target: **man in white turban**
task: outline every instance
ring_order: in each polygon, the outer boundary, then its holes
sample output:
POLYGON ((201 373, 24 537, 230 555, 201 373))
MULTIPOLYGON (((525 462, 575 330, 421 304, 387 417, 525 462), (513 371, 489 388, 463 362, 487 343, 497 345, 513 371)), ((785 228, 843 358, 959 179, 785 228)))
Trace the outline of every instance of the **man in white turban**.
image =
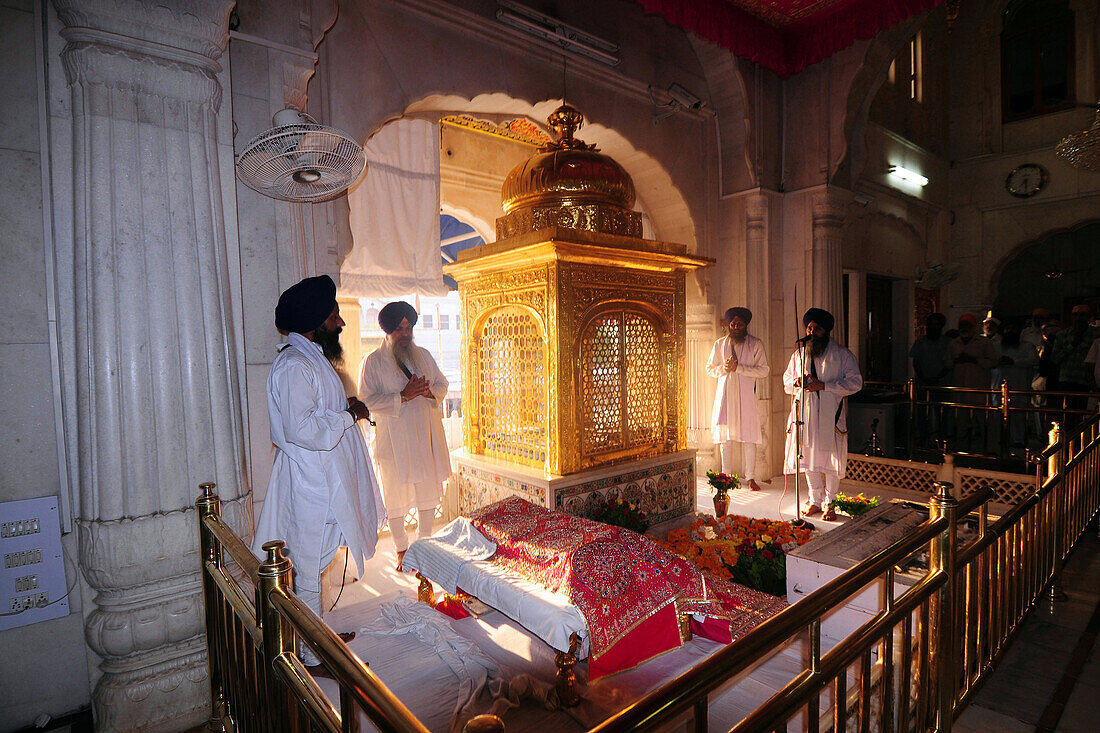
POLYGON ((712 440, 719 445, 723 473, 733 474, 733 443, 742 444, 742 479, 750 490, 757 491, 761 489, 755 480, 755 470, 758 448, 763 442, 756 392, 756 379, 768 377, 769 369, 765 348, 761 340, 749 334, 747 328, 753 314, 747 307, 732 307, 725 312, 723 320, 727 325, 727 334, 715 342, 706 367, 707 374, 718 379, 711 420, 712 440))
POLYGON ((373 447, 384 494, 390 529, 398 555, 398 570, 410 542, 404 527, 404 516, 413 508, 417 509, 418 536, 430 536, 436 507, 441 501, 444 483, 452 473, 440 406, 448 391, 448 383, 429 351, 413 343, 413 329, 419 317, 411 304, 399 301, 386 305, 378 314, 379 325, 387 335, 383 343, 363 360, 360 372, 359 397, 369 408, 377 423, 373 447))

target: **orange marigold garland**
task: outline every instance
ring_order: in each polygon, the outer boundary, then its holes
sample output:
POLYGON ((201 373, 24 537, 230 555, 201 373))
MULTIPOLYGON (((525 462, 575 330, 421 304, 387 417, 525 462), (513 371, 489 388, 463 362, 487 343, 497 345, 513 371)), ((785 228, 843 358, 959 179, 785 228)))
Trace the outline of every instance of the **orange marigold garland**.
POLYGON ((735 582, 776 596, 785 595, 785 552, 810 541, 814 533, 810 530, 793 528, 786 522, 732 515, 719 518, 701 514, 687 527, 670 531, 663 545, 672 552, 694 563, 701 569, 716 577, 735 582))

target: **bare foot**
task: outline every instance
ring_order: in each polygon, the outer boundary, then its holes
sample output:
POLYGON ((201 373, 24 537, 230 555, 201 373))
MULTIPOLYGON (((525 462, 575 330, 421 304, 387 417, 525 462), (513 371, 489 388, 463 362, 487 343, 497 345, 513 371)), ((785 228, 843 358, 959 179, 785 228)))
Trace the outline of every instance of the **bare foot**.
POLYGON ((760 487, 754 479, 748 479, 748 488, 752 491, 760 491, 761 489, 760 487))
POLYGON ((823 513, 820 507, 811 503, 803 512, 804 516, 810 517, 823 513))
POLYGON ((396 570, 399 572, 403 572, 403 558, 407 550, 402 550, 397 552, 397 561, 396 570))
POLYGON ((837 517, 836 513, 834 509, 830 507, 825 512, 822 518, 826 521, 837 521, 837 517))

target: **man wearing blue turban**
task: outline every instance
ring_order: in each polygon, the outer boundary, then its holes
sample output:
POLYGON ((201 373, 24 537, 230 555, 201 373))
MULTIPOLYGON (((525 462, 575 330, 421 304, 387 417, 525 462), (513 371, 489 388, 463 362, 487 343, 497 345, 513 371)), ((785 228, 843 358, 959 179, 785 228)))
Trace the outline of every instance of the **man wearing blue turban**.
MULTIPOLYGON (((358 421, 368 418, 367 408, 355 397, 348 399, 340 379, 329 360, 339 356, 339 335, 344 323, 336 303, 336 285, 328 275, 304 279, 282 293, 275 311, 275 326, 289 338, 273 361, 267 382, 270 435, 276 450, 273 469, 257 524, 252 551, 263 558, 262 545, 271 540, 283 540, 295 567, 295 592, 319 616, 324 615, 320 595, 320 577, 340 546, 348 546, 348 555, 362 573, 367 560, 373 556, 384 512, 380 491, 358 421)), ((301 659, 313 675, 329 676, 307 645, 300 646, 301 659)), ((340 634, 347 641, 355 634, 340 634)))
POLYGON ((847 459, 847 434, 845 397, 861 390, 863 382, 855 355, 831 339, 831 332, 835 324, 832 314, 820 308, 809 308, 803 319, 806 335, 790 358, 783 378, 785 391, 794 397, 787 425, 784 471, 790 475, 805 471, 809 490, 809 503, 804 513, 809 517, 824 513, 823 520, 836 521, 835 510, 828 505, 836 496, 840 479, 845 476, 847 459), (802 455, 799 461, 799 447, 802 455))

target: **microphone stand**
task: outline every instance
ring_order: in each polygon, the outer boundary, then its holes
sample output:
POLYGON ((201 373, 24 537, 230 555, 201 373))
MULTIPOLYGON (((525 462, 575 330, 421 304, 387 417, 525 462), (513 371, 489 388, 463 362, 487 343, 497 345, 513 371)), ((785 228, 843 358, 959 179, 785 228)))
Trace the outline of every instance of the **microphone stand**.
POLYGON ((802 467, 803 453, 802 439, 805 422, 806 400, 806 391, 805 386, 808 375, 806 367, 806 354, 807 340, 796 335, 799 333, 798 322, 797 286, 795 285, 795 304, 796 332, 795 349, 799 356, 799 370, 801 375, 799 390, 796 394, 797 410, 795 425, 795 443, 797 458, 795 480, 796 518, 790 524, 795 528, 813 530, 814 526, 801 516, 801 503, 799 486, 800 482, 799 478, 803 471, 802 467))

